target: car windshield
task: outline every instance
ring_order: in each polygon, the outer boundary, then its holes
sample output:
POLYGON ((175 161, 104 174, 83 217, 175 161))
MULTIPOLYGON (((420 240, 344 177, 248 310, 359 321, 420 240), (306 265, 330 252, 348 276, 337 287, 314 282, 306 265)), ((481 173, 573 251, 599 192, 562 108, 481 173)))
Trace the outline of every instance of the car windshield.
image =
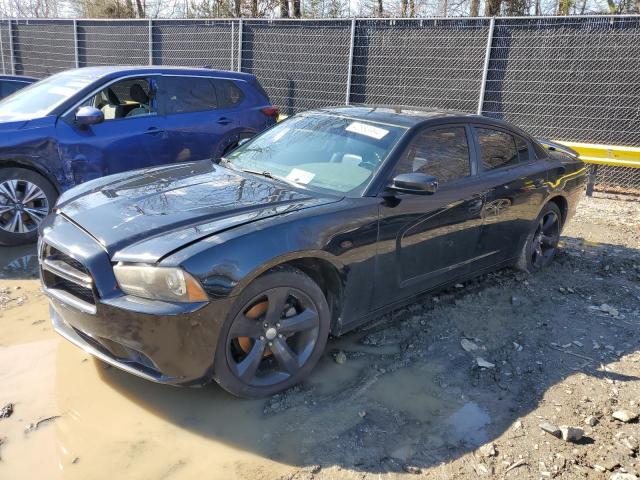
POLYGON ((281 123, 237 148, 224 159, 223 165, 272 177, 308 189, 351 196, 360 195, 386 158, 393 147, 405 132, 406 128, 327 114, 318 113, 295 116, 281 123))
POLYGON ((92 83, 96 79, 79 71, 67 71, 54 75, 24 88, 0 101, 0 119, 25 120, 49 115, 55 108, 92 83))

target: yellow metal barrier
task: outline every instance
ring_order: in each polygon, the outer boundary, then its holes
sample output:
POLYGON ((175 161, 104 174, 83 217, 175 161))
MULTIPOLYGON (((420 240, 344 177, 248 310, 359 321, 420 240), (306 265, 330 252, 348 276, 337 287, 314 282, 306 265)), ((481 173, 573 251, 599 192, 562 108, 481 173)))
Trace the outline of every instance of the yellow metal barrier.
POLYGON ((636 147, 618 146, 595 144, 572 142, 557 141, 556 143, 562 144, 575 150, 583 161, 588 164, 592 164, 587 185, 587 195, 592 196, 599 168, 604 167, 621 167, 635 169, 640 169, 640 148, 636 147))
POLYGON ((555 142, 571 148, 577 152, 585 163, 632 168, 640 168, 640 148, 636 147, 618 146, 557 141, 555 142))

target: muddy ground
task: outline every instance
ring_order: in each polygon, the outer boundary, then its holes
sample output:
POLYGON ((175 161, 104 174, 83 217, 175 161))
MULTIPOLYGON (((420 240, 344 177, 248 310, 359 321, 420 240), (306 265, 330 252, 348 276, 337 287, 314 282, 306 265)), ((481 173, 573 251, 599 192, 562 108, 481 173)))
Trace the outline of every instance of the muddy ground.
POLYGON ((640 201, 606 198, 586 199, 564 233, 562 247, 553 266, 533 277, 506 269, 428 297, 361 330, 330 341, 325 356, 307 383, 264 401, 245 401, 232 398, 215 385, 199 389, 176 388, 152 384, 105 366, 54 335, 48 322, 47 305, 33 276, 35 265, 29 249, 7 249, 1 253, 4 280, 0 280, 0 408, 12 402, 13 414, 0 419, 0 479, 112 478, 151 479, 197 478, 216 479, 491 478, 610 478, 623 480, 640 477, 640 424, 614 419, 614 411, 640 414, 640 201), (583 438, 568 442, 540 429, 543 422, 559 427, 565 425, 583 428, 583 438))

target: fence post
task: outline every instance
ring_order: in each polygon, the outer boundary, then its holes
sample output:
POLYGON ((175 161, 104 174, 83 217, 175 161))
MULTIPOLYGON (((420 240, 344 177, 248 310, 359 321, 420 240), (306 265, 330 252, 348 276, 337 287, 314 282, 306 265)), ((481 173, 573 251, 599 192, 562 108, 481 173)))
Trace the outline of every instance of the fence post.
POLYGON ((15 60, 13 37, 13 22, 10 18, 8 21, 9 29, 9 44, 10 62, 11 74, 15 75, 16 74, 15 65, 15 60))
POLYGON ((80 64, 79 63, 79 43, 78 28, 77 19, 73 20, 74 43, 74 45, 75 68, 79 68, 80 64))
POLYGON ((230 66, 230 71, 234 71, 235 50, 235 23, 232 19, 231 22, 231 45, 230 66))
POLYGON ((237 71, 240 72, 242 71, 241 64, 242 59, 243 41, 243 20, 241 17, 239 20, 238 45, 238 64, 237 71))
POLYGON ((4 44, 2 38, 2 30, 0 30, 0 57, 2 68, 2 73, 6 75, 6 69, 4 55, 4 44))
POLYGON ((485 92, 489 66, 491 55, 493 36, 494 33, 495 17, 491 17, 490 22, 486 48, 482 80, 479 97, 478 103, 477 114, 482 116, 485 92))
POLYGON ((353 60, 355 37, 356 20, 354 16, 351 21, 351 26, 350 45, 348 65, 348 72, 346 90, 346 105, 350 104, 351 87, 352 79, 353 60))
POLYGON ((153 20, 149 18, 148 25, 148 61, 149 65, 153 65, 153 20))

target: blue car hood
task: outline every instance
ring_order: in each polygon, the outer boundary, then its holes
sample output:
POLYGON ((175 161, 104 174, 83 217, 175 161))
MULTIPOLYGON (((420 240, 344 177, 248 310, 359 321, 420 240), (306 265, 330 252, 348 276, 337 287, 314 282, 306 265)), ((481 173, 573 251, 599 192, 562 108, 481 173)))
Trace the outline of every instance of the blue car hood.
POLYGON ((153 263, 174 251, 197 240, 243 224, 309 207, 339 201, 334 197, 327 197, 291 189, 287 185, 259 177, 230 170, 206 161, 128 172, 92 181, 68 191, 59 200, 57 211, 86 231, 103 245, 114 261, 133 261, 153 263))
POLYGON ((55 125, 56 120, 56 116, 48 116, 30 119, 21 118, 19 115, 11 114, 3 114, 0 109, 0 132, 4 133, 27 128, 41 128, 55 125))

